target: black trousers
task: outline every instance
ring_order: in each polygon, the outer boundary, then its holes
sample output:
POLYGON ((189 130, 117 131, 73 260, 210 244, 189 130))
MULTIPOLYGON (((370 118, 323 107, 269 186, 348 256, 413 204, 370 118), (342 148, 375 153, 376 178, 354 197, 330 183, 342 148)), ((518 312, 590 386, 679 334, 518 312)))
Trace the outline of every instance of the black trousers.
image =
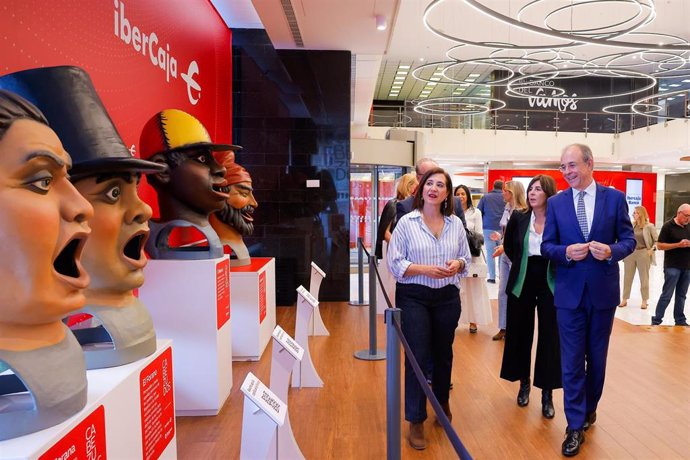
POLYGON ((500 377, 512 381, 529 378, 531 373, 531 360, 535 323, 535 309, 538 316, 538 336, 534 375, 534 386, 547 390, 562 387, 559 334, 553 295, 547 285, 547 260, 540 256, 530 256, 528 260, 526 277, 520 297, 508 293, 506 337, 500 377))
MULTIPOLYGON (((416 359, 423 371, 429 362, 433 363, 432 378, 432 390, 439 403, 448 402, 453 358, 452 347, 461 310, 459 292, 456 286, 450 285, 437 289, 415 284, 405 284, 397 283, 396 288, 396 306, 401 309, 401 328, 416 359)), ((427 418, 426 397, 407 357, 405 361, 405 420, 415 423, 422 422, 427 418)))

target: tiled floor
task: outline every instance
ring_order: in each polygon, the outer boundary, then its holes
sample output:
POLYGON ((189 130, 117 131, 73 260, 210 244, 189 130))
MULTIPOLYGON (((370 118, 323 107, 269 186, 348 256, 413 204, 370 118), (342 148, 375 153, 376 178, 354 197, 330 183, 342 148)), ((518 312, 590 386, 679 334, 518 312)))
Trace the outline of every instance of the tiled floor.
MULTIPOLYGON (((636 276, 634 280, 631 292, 631 297, 628 301, 628 306, 624 308, 617 308, 616 314, 616 318, 620 319, 634 325, 649 325, 657 303, 663 284, 663 251, 657 251, 657 265, 652 267, 650 273, 650 292, 649 307, 643 311, 640 307, 641 301, 639 278, 636 276)), ((351 275, 350 290, 351 294, 350 301, 358 301, 358 275, 355 273, 351 275)), ((662 325, 674 325, 673 314, 674 296, 666 310, 666 313, 662 325)), ((365 273, 363 277, 364 289, 364 301, 368 303, 368 270, 365 269, 365 273)), ((490 299, 497 299, 498 291, 498 284, 488 284, 490 299)), ((686 318, 690 319, 690 310, 686 299, 685 308, 686 318)), ((622 293, 623 263, 619 262, 620 267, 621 291, 622 293)))

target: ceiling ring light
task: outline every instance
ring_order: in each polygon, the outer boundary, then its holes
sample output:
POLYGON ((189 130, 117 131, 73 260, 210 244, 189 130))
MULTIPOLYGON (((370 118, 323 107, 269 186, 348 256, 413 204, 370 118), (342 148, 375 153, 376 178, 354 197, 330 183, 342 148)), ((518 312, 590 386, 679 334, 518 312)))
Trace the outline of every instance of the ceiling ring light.
POLYGON ((414 79, 428 83, 435 83, 440 85, 457 84, 451 81, 434 81, 429 78, 424 78, 418 75, 428 68, 432 68, 436 69, 443 64, 443 66, 452 65, 458 61, 452 60, 450 61, 441 61, 433 62, 421 65, 412 70, 411 74, 414 79))
MULTIPOLYGON (((581 76, 563 75, 563 73, 582 72, 590 76, 594 76, 604 78, 621 78, 644 79, 650 81, 647 85, 641 88, 623 92, 616 94, 610 94, 591 96, 575 96, 578 100, 591 100, 615 98, 640 93, 648 90, 656 86, 657 80, 654 76, 635 71, 623 69, 616 69, 614 75, 602 75, 599 73, 605 71, 612 72, 608 69, 579 67, 575 68, 564 69, 561 74, 547 79, 554 80, 563 80, 577 78, 581 76)), ((534 74, 526 75, 515 78, 509 82, 507 86, 506 95, 522 98, 527 98, 532 96, 521 94, 515 91, 515 87, 522 86, 520 82, 530 78, 539 78, 545 75, 554 72, 539 72, 534 74)), ((573 96, 562 96, 550 96, 554 99, 561 99, 572 98, 573 96)))
MULTIPOLYGON (((439 29, 433 27, 429 21, 429 16, 433 10, 446 0, 433 0, 425 9, 423 17, 423 24, 429 31, 438 36, 457 43, 485 48, 513 49, 526 50, 539 50, 555 48, 566 48, 580 46, 583 44, 578 41, 572 41, 572 37, 566 40, 570 40, 565 43, 534 45, 522 45, 508 44, 497 42, 475 42, 447 34, 439 29)), ((490 16, 492 14, 484 13, 490 16)))
MULTIPOLYGON (((552 10, 543 19, 544 26, 550 30, 562 33, 568 33, 577 37, 584 36, 592 36, 600 38, 612 38, 624 35, 634 31, 653 21, 656 16, 654 6, 641 2, 644 0, 584 0, 577 3, 571 3, 552 10), (626 3, 633 4, 638 6, 638 13, 633 17, 620 22, 600 27, 585 29, 572 30, 569 32, 549 26, 548 22, 551 17, 561 11, 569 9, 574 9, 579 6, 586 6, 590 4, 603 4, 606 3, 626 3), (647 8, 649 12, 640 22, 626 29, 608 32, 604 32, 605 30, 620 26, 633 21, 642 15, 643 8, 647 8), (588 32, 597 32, 595 33, 586 33, 588 32)), ((546 0, 534 0, 519 9, 515 18, 524 24, 531 24, 522 20, 522 16, 525 11, 534 5, 544 2, 546 0)))
POLYGON ((450 97, 445 97, 428 99, 416 104, 413 110, 418 113, 428 115, 464 116, 481 114, 501 109, 505 107, 506 103, 501 100, 487 97, 471 96, 452 96, 450 97), (451 105, 463 105, 476 108, 469 111, 443 110, 432 108, 438 106, 446 106, 451 105), (482 101, 481 103, 463 102, 465 100, 471 100, 482 101), (493 108, 487 105, 487 103, 495 103, 499 105, 493 108))
POLYGON ((672 117, 660 115, 653 115, 647 114, 638 110, 636 106, 654 105, 645 101, 649 101, 654 98, 661 99, 665 99, 679 95, 684 93, 688 93, 690 89, 681 89, 683 90, 670 91, 663 94, 656 94, 639 99, 631 104, 632 111, 636 114, 641 115, 652 118, 663 119, 690 119, 690 116, 678 117, 672 117))
MULTIPOLYGON (((459 0, 500 22, 518 27, 525 30, 554 38, 565 40, 573 40, 580 44, 586 43, 590 44, 617 47, 666 51, 670 50, 685 51, 690 51, 690 44, 685 45, 663 44, 652 44, 593 38, 568 34, 539 27, 519 21, 504 15, 482 4, 476 0, 459 0)), ((565 46, 553 46, 543 45, 539 48, 557 48, 565 46)), ((435 0, 427 9, 433 5, 444 0, 435 0)), ((425 24, 426 22, 426 10, 425 12, 425 24)), ((527 47, 520 47, 526 50, 527 47)))
MULTIPOLYGON (((633 103, 625 104, 615 104, 603 107, 602 111, 609 114, 622 115, 640 115, 637 113, 632 111, 632 107, 633 103), (616 107, 629 107, 631 111, 627 112, 615 110, 611 110, 616 107)), ((662 106, 655 104, 639 104, 649 107, 653 110, 657 111, 657 112, 662 110, 662 106)))

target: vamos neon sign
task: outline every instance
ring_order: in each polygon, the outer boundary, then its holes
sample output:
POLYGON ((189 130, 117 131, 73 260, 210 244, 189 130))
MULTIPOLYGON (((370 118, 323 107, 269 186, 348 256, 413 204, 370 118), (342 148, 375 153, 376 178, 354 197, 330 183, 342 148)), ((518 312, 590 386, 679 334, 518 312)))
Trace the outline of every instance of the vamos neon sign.
MULTIPOLYGON (((178 61, 171 53, 169 44, 161 45, 158 36, 155 32, 147 33, 143 32, 138 26, 133 25, 125 15, 125 4, 118 0, 114 0, 114 32, 116 36, 143 56, 147 56, 152 65, 165 72, 166 82, 170 82, 171 77, 176 80, 178 76, 178 61)), ((192 105, 196 105, 201 97, 201 87, 194 77, 199 74, 198 63, 194 60, 189 63, 186 74, 181 72, 180 76, 187 86, 188 99, 192 105)))

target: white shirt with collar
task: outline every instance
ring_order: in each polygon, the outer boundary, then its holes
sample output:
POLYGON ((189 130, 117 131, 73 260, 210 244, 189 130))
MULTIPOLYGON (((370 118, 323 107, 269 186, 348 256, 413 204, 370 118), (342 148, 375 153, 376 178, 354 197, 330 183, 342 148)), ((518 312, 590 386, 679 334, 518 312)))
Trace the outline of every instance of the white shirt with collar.
MULTIPOLYGON (((589 186, 584 189, 585 193, 583 198, 584 202, 587 221, 588 231, 591 231, 596 199, 596 181, 592 180, 589 186)), ((573 188, 573 200, 575 212, 577 213, 577 208, 579 196, 580 191, 573 188)))

